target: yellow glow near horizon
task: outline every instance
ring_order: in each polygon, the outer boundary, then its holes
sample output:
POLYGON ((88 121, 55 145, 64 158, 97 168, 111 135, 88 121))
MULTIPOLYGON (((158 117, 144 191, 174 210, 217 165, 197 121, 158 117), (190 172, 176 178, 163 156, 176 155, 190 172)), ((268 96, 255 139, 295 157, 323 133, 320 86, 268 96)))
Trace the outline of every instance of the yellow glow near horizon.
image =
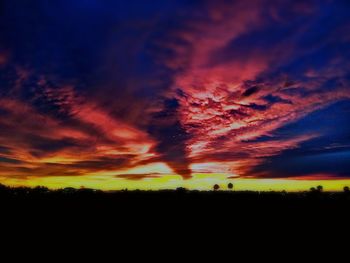
POLYGON ((226 190, 229 182, 234 183, 234 190, 241 191, 251 190, 252 191, 280 191, 284 190, 289 192, 306 191, 319 185, 323 186, 325 191, 342 191, 344 186, 350 186, 350 180, 303 180, 281 179, 245 179, 241 178, 233 179, 227 179, 227 174, 194 174, 192 178, 184 181, 181 176, 172 174, 164 175, 158 178, 146 178, 142 180, 130 180, 108 175, 93 175, 70 177, 65 176, 53 177, 32 177, 27 179, 11 178, 4 178, 1 183, 11 186, 23 186, 34 187, 39 185, 48 187, 54 189, 69 187, 79 188, 82 187, 105 190, 120 190, 124 189, 133 190, 154 190, 175 189, 179 187, 184 187, 191 190, 211 190, 214 184, 218 184, 222 190, 226 190))

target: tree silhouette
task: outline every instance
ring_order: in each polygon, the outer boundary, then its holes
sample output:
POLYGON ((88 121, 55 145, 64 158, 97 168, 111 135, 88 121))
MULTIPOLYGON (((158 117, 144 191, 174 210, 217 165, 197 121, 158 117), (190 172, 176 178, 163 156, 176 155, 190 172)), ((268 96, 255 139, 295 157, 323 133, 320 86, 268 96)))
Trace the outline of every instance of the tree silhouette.
POLYGON ((228 184, 228 189, 232 190, 233 188, 233 184, 231 183, 228 184))
POLYGON ((343 189, 343 190, 345 193, 349 193, 350 192, 350 188, 347 186, 346 185, 343 189))
POLYGON ((46 187, 42 186, 38 186, 34 188, 33 187, 32 192, 35 194, 44 194, 49 193, 49 189, 46 187))
POLYGON ((323 190, 323 186, 319 185, 318 187, 317 185, 317 190, 318 192, 322 192, 323 190))
POLYGON ((219 190, 220 186, 217 184, 215 184, 213 188, 214 190, 215 191, 219 190))
POLYGON ((315 187, 311 187, 310 190, 312 192, 316 192, 316 188, 315 187))
POLYGON ((182 187, 178 187, 177 189, 176 187, 176 192, 180 193, 184 193, 188 190, 186 188, 182 187))

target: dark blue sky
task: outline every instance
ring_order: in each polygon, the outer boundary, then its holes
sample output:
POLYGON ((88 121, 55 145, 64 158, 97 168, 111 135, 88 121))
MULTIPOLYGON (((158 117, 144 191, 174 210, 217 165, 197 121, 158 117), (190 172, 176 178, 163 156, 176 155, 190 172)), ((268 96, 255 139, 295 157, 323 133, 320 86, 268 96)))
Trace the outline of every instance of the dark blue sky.
MULTIPOLYGON (((184 178, 190 178, 192 173, 203 172, 215 173, 228 171, 236 176, 265 178, 304 177, 326 178, 349 177, 350 137, 350 30, 350 1, 334 0, 279 1, 255 0, 250 1, 228 0, 211 1, 185 0, 164 1, 128 0, 23 1, 1 0, 0 8, 0 176, 7 174, 22 177, 38 174, 43 176, 76 175, 124 170, 161 163, 184 178), (206 169, 196 170, 197 164, 203 164, 206 169), (211 169, 213 163, 222 168, 211 169)), ((155 172, 150 168, 147 174, 155 172)))

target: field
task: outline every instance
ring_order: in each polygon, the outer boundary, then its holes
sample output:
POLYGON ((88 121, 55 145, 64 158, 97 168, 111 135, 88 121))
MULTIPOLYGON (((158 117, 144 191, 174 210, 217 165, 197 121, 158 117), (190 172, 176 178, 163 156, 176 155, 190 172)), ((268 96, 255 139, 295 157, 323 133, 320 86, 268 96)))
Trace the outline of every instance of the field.
POLYGON ((118 212, 124 212, 128 210, 147 212, 172 211, 191 213, 198 212, 203 212, 211 214, 219 214, 236 212, 255 213, 260 213, 264 211, 284 212, 299 211, 312 211, 319 212, 325 209, 335 209, 341 211, 347 211, 350 207, 350 193, 346 188, 344 192, 323 192, 322 189, 313 189, 307 192, 288 193, 286 192, 214 191, 191 191, 181 188, 174 190, 152 191, 113 191, 105 192, 100 190, 67 188, 55 190, 50 190, 44 187, 29 188, 25 187, 10 188, 12 187, 0 186, 0 200, 2 207, 23 209, 60 210, 82 211, 99 209, 100 210, 118 212))
POLYGON ((297 193, 275 192, 197 191, 189 191, 185 189, 178 189, 174 191, 124 191, 106 192, 89 189, 78 189, 68 188, 57 190, 51 190, 41 187, 33 188, 12 188, 0 186, 0 223, 12 231, 30 233, 35 236, 37 231, 44 231, 47 236, 51 233, 72 235, 77 232, 87 237, 91 234, 104 235, 148 237, 157 234, 184 239, 190 232, 192 237, 214 238, 218 235, 236 236, 239 234, 249 241, 250 236, 265 236, 274 233, 282 236, 293 235, 299 238, 306 235, 323 237, 324 230, 332 234, 343 233, 347 228, 350 217, 350 192, 325 192, 316 190, 297 193))

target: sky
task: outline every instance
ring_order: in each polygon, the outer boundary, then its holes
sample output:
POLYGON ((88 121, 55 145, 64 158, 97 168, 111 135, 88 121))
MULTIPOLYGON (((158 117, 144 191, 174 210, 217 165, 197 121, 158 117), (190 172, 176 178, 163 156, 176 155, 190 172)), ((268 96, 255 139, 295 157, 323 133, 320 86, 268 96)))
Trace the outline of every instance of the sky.
POLYGON ((238 190, 302 190, 319 183, 335 191, 350 183, 350 4, 348 0, 250 0, 174 0, 170 1, 158 0, 54 0, 50 1, 0 0, 0 183, 11 185, 46 186, 56 188, 69 186, 105 189, 164 189, 182 187, 201 190, 210 189, 216 183, 223 186, 232 181, 238 190))

